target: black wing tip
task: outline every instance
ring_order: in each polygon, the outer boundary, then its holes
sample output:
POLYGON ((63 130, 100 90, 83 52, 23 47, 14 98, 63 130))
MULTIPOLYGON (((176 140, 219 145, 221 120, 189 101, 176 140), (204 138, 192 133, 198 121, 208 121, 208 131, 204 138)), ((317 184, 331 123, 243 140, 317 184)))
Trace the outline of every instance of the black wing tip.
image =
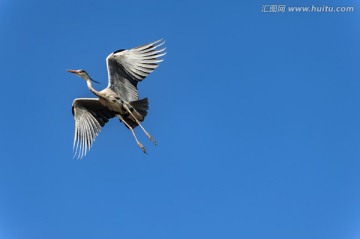
POLYGON ((124 49, 120 49, 115 51, 112 53, 114 54, 121 52, 126 50, 124 49))

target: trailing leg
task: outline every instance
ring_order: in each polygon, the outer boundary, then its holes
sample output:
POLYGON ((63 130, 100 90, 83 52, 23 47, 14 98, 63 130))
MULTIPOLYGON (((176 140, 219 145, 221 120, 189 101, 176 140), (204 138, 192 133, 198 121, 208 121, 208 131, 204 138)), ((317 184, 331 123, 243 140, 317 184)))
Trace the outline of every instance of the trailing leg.
POLYGON ((122 116, 118 114, 117 116, 121 122, 122 121, 132 133, 136 141, 136 142, 143 152, 147 154, 147 152, 145 148, 139 141, 137 138, 133 129, 123 118, 122 116))
POLYGON ((133 117, 136 122, 141 128, 150 140, 156 145, 156 142, 152 137, 144 128, 140 123, 140 122, 136 117, 131 111, 127 105, 125 104, 123 104, 124 110, 125 108, 127 112, 128 111, 129 114, 133 117))

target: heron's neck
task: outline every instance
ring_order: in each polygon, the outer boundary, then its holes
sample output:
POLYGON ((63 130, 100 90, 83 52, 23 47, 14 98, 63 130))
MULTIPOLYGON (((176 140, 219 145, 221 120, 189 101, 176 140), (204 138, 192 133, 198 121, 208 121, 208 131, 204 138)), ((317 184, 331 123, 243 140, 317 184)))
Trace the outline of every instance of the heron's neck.
POLYGON ((95 90, 92 86, 92 82, 91 82, 90 78, 87 77, 86 79, 87 85, 90 91, 96 95, 98 96, 101 94, 99 92, 95 90))

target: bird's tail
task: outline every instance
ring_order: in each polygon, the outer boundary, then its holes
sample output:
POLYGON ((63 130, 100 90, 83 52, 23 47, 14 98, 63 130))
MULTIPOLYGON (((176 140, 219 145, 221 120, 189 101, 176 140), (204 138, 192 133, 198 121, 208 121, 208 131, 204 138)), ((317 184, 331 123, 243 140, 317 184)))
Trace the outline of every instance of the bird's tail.
MULTIPOLYGON (((143 122, 147 114, 147 112, 149 108, 148 98, 145 98, 140 100, 129 102, 133 109, 132 114, 136 117, 138 121, 143 122)), ((124 117, 124 120, 133 128, 134 128, 139 125, 136 123, 131 115, 128 115, 128 117, 124 117)))

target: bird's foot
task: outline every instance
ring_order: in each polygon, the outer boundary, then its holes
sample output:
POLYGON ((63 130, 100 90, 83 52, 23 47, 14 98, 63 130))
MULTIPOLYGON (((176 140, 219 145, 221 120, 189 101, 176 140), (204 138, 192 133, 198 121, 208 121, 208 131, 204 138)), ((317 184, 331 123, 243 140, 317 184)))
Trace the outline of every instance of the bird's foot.
POLYGON ((154 140, 150 134, 146 133, 147 137, 155 144, 153 145, 157 145, 156 141, 154 140))
POLYGON ((139 142, 137 142, 138 145, 145 154, 147 154, 147 152, 144 146, 139 142))

